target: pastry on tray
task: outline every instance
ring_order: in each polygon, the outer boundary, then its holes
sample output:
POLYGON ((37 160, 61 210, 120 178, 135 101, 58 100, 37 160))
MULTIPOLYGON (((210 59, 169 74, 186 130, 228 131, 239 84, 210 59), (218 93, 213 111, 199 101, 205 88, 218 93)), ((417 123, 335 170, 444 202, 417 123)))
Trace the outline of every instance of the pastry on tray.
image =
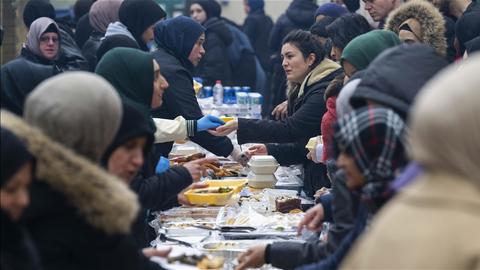
POLYGON ((276 211, 283 213, 288 213, 292 210, 297 209, 301 209, 301 201, 298 197, 284 196, 280 196, 275 199, 276 211))

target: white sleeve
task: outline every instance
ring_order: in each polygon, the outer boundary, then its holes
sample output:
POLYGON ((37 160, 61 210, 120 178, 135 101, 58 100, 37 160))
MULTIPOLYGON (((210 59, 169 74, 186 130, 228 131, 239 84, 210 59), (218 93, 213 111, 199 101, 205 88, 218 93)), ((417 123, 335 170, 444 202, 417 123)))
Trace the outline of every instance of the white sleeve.
POLYGON ((184 140, 187 136, 187 126, 186 121, 181 115, 172 120, 157 118, 153 118, 156 127, 156 131, 154 135, 155 138, 154 143, 160 143, 169 142, 177 140, 184 140))

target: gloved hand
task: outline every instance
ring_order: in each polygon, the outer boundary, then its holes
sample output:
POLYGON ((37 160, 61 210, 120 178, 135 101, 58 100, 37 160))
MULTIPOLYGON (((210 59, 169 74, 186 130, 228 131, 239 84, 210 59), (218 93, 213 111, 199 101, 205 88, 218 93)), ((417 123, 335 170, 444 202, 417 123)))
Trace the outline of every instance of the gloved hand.
POLYGON ((225 124, 225 122, 219 118, 212 115, 205 115, 205 116, 198 120, 197 121, 197 132, 203 131, 207 130, 212 129, 225 124))
POLYGON ((166 158, 162 156, 159 160, 156 166, 156 171, 155 169, 156 174, 160 174, 164 172, 169 169, 170 165, 170 161, 166 158))

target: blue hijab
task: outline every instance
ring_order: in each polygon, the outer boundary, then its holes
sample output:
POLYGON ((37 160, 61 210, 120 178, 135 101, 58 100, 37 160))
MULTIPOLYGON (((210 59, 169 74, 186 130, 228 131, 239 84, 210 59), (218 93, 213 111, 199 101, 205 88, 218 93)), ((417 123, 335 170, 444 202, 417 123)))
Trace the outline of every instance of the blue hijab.
POLYGON ((176 57, 187 61, 191 51, 201 34, 205 32, 205 28, 191 18, 184 16, 179 16, 174 18, 159 22, 155 27, 154 32, 155 41, 159 47, 163 48, 173 53, 176 57))

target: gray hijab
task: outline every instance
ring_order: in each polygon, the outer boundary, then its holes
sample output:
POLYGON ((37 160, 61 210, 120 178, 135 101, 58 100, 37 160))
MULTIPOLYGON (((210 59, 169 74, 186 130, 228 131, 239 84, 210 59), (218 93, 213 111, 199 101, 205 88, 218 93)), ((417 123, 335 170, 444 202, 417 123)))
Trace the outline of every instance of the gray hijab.
POLYGON ((94 3, 91 7, 89 12, 89 16, 90 24, 97 32, 105 33, 109 24, 115 22, 119 20, 119 10, 123 0, 99 0, 94 3))
POLYGON ((98 163, 105 150, 112 141, 121 123, 122 109, 120 97, 112 86, 100 76, 90 73, 77 71, 65 73, 53 77, 40 84, 26 99, 24 116, 27 122, 37 127, 54 140, 61 143, 94 162, 98 163))
MULTIPOLYGON (((56 29, 56 33, 60 36, 60 31, 58 26, 55 21, 49 18, 45 17, 40 17, 34 21, 31 25, 27 34, 27 38, 25 44, 27 48, 37 56, 43 57, 39 47, 40 45, 40 39, 50 25, 53 24, 56 29)), ((58 53, 57 56, 58 58, 58 53)))

